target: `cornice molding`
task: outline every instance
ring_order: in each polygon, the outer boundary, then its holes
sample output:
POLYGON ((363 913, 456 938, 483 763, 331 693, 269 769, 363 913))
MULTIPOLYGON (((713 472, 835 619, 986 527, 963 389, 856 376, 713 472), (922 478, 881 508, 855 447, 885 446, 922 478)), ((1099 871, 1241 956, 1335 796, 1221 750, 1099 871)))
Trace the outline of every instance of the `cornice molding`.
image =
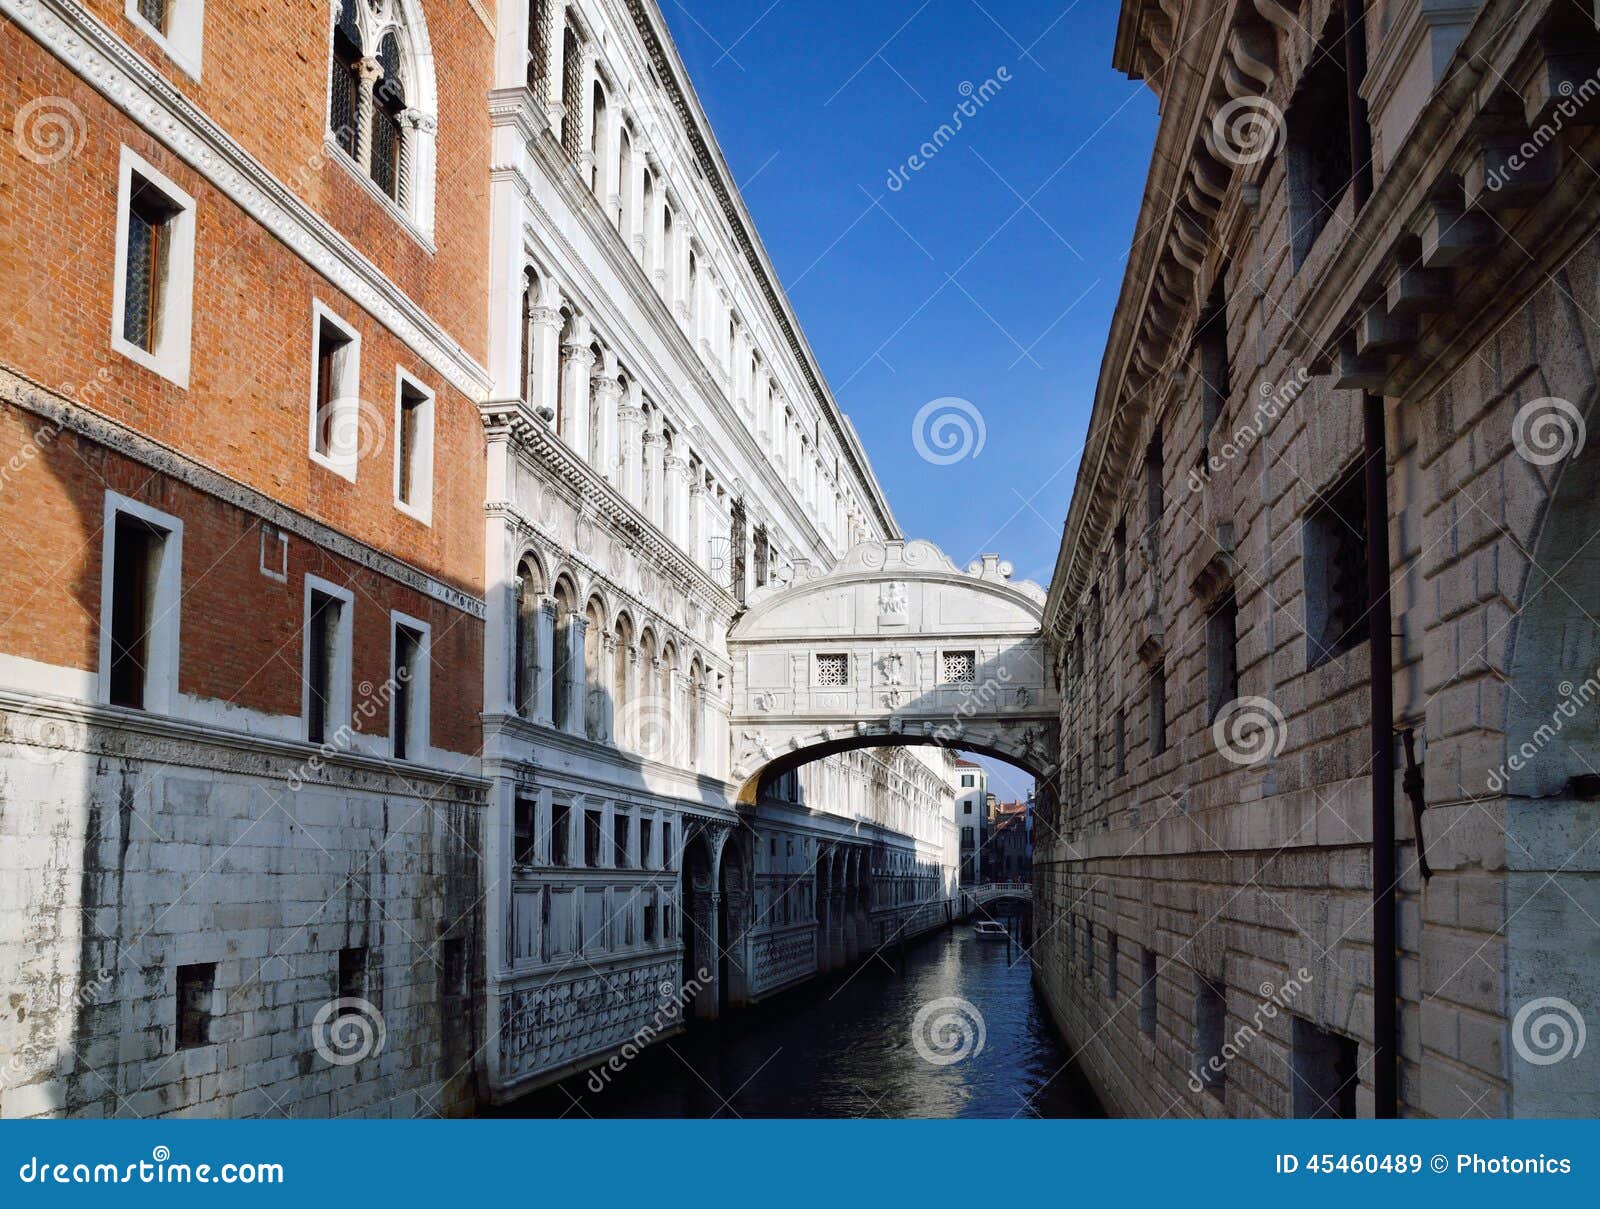
POLYGON ((443 328, 338 231, 273 175, 217 124, 75 0, 0 0, 0 9, 46 49, 257 222, 419 354, 437 372, 468 398, 480 400, 489 389, 490 375, 443 328))
POLYGON ((202 493, 256 516, 282 530, 479 620, 486 616, 483 600, 280 503, 265 494, 131 428, 80 405, 5 368, 0 368, 0 401, 14 405, 202 493))

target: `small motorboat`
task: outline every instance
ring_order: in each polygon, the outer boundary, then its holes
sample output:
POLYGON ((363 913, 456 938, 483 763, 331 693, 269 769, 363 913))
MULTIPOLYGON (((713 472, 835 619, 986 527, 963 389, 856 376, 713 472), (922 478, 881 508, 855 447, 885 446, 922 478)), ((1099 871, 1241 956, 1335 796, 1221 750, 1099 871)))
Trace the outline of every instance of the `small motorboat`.
POLYGON ((1001 940, 1007 940, 1011 937, 1008 929, 1001 923, 990 920, 979 921, 974 926, 974 934, 978 939, 1001 940))

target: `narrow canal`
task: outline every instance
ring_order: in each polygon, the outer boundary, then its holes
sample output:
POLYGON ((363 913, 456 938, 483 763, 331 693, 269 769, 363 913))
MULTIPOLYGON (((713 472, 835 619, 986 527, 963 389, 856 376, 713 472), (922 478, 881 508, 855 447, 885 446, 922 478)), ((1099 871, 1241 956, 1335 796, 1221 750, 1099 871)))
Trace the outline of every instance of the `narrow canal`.
POLYGON ((617 1073, 580 1075, 506 1106, 501 1115, 536 1117, 799 1117, 982 1118, 1099 1116, 1103 1113, 1048 1021, 1047 1011, 1032 986, 1028 963, 1014 944, 976 937, 970 925, 961 924, 908 945, 903 955, 869 959, 853 973, 829 977, 652 1046, 617 1073))

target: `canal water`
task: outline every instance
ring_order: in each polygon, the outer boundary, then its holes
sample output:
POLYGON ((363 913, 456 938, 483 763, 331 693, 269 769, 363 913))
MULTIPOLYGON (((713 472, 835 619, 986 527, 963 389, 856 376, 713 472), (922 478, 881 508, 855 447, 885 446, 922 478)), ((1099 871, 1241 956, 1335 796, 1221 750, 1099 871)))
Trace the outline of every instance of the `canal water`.
POLYGON ((1027 960, 1015 944, 975 937, 970 926, 960 924, 847 972, 814 981, 772 1000, 650 1046, 620 1071, 579 1075, 508 1105, 496 1115, 533 1117, 658 1118, 798 1117, 981 1118, 1102 1116, 1102 1111, 1053 1029, 1032 984, 1027 960))

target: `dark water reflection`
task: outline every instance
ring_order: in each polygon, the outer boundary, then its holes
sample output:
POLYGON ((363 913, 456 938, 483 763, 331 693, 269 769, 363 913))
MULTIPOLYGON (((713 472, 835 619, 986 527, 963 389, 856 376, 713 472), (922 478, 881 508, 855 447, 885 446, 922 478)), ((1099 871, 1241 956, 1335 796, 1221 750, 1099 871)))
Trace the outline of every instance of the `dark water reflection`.
MULTIPOLYGON (((890 966, 897 959, 870 960, 851 977, 835 976, 654 1045, 597 1092, 588 1076, 579 1076, 502 1109, 511 1116, 678 1117, 871 1117, 980 1118, 1100 1116, 1104 1115, 1056 1036, 1017 948, 975 938, 968 926, 959 926, 906 947, 903 972, 890 966), (949 1065, 935 1065, 921 1055, 912 1035, 920 1010, 948 997, 967 1000, 983 1017, 983 1049, 949 1065)), ((945 1034, 955 1046, 975 1035, 969 1030, 945 1034)))

